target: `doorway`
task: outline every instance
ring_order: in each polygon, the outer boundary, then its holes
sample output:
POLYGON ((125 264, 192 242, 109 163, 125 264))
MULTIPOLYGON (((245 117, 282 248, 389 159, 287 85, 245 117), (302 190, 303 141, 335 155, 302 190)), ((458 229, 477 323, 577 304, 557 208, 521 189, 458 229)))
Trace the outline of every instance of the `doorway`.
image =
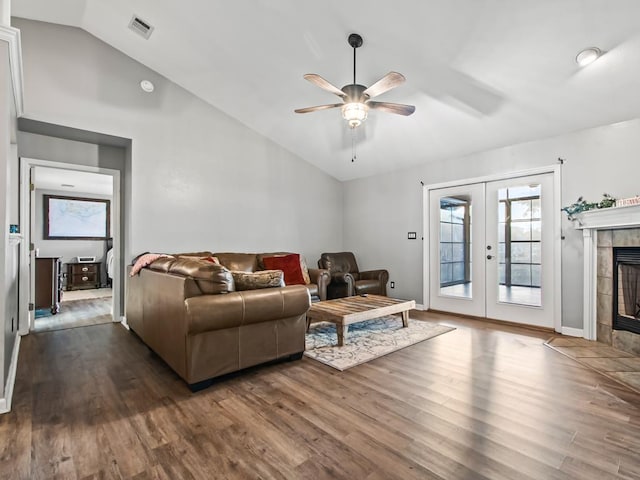
POLYGON ((425 298, 430 309, 548 328, 560 329, 559 211, 556 176, 555 169, 549 172, 515 175, 508 178, 487 178, 452 186, 444 185, 427 187, 425 198, 427 203, 425 224, 428 231, 425 253, 428 267, 425 271, 425 298))
POLYGON ((31 331, 46 331, 120 320, 121 282, 118 265, 120 239, 120 172, 116 170, 25 158, 21 158, 21 216, 29 226, 25 234, 29 249, 21 257, 21 304, 31 306, 22 313, 20 333, 25 334, 31 331), (105 232, 93 239, 81 239, 53 238, 42 233, 50 217, 44 209, 45 198, 51 201, 74 203, 68 207, 74 209, 77 203, 90 206, 109 205, 102 214, 107 216, 105 232), (42 276, 37 273, 37 268, 41 268, 42 276))

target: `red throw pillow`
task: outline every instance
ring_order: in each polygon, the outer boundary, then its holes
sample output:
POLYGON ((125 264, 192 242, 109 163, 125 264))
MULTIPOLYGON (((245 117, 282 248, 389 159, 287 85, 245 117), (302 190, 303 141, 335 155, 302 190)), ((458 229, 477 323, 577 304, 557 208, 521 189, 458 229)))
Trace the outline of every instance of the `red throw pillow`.
POLYGON ((266 257, 263 258, 263 263, 265 268, 271 270, 282 270, 284 274, 285 285, 306 285, 300 264, 300 258, 299 254, 290 254, 290 255, 266 257))

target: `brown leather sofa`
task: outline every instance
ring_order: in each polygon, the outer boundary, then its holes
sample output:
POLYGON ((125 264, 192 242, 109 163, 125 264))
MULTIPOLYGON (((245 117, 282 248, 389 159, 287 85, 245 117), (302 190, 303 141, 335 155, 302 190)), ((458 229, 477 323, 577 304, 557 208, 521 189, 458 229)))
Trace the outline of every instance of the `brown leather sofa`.
POLYGON ((158 259, 129 279, 127 288, 126 317, 129 327, 182 378, 195 390, 207 386, 212 378, 273 360, 301 358, 305 347, 306 313, 311 304, 309 289, 302 285, 281 286, 238 291, 231 270, 254 272, 258 267, 258 254, 215 254, 223 265, 218 265, 196 258, 211 252, 195 253, 158 259))
POLYGON ((374 294, 387 296, 386 287, 389 277, 388 271, 384 269, 361 271, 360 272, 353 252, 338 252, 336 253, 323 253, 318 263, 318 267, 329 270, 331 280, 327 290, 327 297, 331 299, 364 294, 374 294))

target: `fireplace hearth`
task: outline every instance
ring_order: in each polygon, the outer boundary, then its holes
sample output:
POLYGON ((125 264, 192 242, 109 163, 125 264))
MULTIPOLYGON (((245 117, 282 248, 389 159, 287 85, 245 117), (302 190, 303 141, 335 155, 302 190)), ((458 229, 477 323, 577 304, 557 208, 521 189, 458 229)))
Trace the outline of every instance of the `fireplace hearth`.
POLYGON ((640 247, 618 247, 613 249, 614 272, 613 281, 613 322, 612 326, 614 330, 622 330, 635 333, 640 335, 640 247))

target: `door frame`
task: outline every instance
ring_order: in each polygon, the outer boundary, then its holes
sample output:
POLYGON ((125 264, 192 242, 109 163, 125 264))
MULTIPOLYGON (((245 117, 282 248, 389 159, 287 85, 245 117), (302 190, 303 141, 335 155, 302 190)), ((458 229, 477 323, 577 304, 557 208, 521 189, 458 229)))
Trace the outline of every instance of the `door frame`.
MULTIPOLYGON (((120 226, 121 214, 121 192, 120 179, 121 175, 119 170, 76 164, 72 164, 47 160, 20 157, 20 224, 28 225, 27 219, 30 215, 31 202, 30 187, 30 169, 37 166, 95 173, 112 176, 113 190, 111 207, 113 248, 114 252, 114 264, 119 266, 121 257, 120 246, 121 230, 120 226)), ((20 278, 19 282, 20 322, 19 335, 27 335, 33 327, 32 312, 28 310, 28 305, 33 299, 32 283, 35 273, 35 264, 30 262, 31 252, 29 246, 33 243, 31 228, 26 228, 24 234, 24 248, 20 256, 20 278)), ((122 321, 120 310, 123 280, 120 275, 120 271, 117 267, 114 272, 113 282, 112 315, 114 323, 122 321)))
POLYGON ((562 256, 561 207, 561 169, 559 164, 529 169, 451 181, 423 186, 423 236, 424 240, 423 245, 423 306, 425 310, 429 309, 431 304, 430 293, 430 234, 430 194, 431 190, 488 182, 512 179, 522 177, 549 173, 553 174, 554 203, 553 207, 554 215, 552 224, 554 232, 553 237, 554 254, 553 269, 554 284, 556 288, 553 308, 554 326, 555 332, 562 333, 562 256))

